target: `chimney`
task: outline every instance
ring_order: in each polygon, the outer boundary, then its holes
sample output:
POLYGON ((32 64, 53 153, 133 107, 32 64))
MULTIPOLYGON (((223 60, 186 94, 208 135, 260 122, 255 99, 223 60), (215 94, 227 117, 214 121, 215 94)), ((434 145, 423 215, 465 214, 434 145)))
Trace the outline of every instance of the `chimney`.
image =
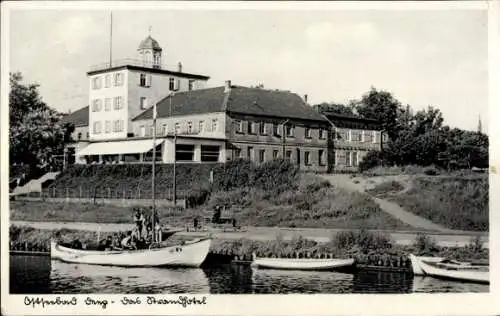
POLYGON ((224 92, 226 93, 231 91, 231 80, 226 80, 225 83, 224 92))
POLYGON ((182 63, 180 62, 178 62, 178 72, 182 72, 182 63))
POLYGON ((307 105, 308 103, 308 96, 306 93, 304 96, 304 101, 307 105))

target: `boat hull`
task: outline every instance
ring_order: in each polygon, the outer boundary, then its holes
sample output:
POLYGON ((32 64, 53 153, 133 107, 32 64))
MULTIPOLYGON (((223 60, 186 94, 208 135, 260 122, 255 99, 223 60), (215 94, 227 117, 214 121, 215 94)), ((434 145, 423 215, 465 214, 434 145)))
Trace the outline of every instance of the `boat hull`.
MULTIPOLYGON (((412 269, 414 275, 421 276, 425 275, 424 271, 422 270, 418 261, 419 260, 411 260, 411 258, 410 257, 412 269)), ((442 257, 427 257, 422 256, 418 257, 415 257, 422 261, 433 263, 437 263, 442 261, 445 259, 442 257)))
POLYGON ((295 270, 310 270, 314 271, 325 270, 330 270, 349 267, 354 265, 355 259, 315 259, 273 258, 255 258, 252 264, 253 267, 267 269, 295 270))
POLYGON ((51 244, 51 258, 65 262, 72 263, 76 263, 130 267, 156 267, 167 266, 190 267, 199 267, 204 261, 208 254, 211 242, 211 239, 203 239, 183 245, 179 245, 167 247, 141 250, 98 251, 73 249, 62 246, 52 241, 51 244))
POLYGON ((427 263, 422 259, 411 254, 410 259, 412 262, 412 266, 417 264, 422 271, 424 275, 434 276, 433 277, 453 280, 470 282, 485 283, 489 284, 489 271, 482 271, 470 269, 460 270, 453 270, 442 268, 436 267, 432 265, 427 263))

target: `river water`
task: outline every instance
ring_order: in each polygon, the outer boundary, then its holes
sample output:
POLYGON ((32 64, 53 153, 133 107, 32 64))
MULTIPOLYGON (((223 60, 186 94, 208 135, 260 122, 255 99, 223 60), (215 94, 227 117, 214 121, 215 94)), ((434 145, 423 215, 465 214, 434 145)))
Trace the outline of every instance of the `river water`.
POLYGON ((264 270, 256 270, 248 266, 226 265, 201 269, 132 268, 124 268, 77 264, 69 264, 50 260, 49 256, 26 256, 10 255, 10 293, 15 294, 49 294, 53 293, 76 294, 104 293, 115 294, 135 293, 140 294, 158 293, 227 294, 260 294, 271 293, 276 294, 299 293, 305 294, 314 293, 330 294, 349 293, 407 293, 422 292, 426 293, 437 292, 489 292, 489 286, 470 283, 438 280, 430 277, 415 277, 399 273, 377 272, 357 272, 353 274, 332 272, 319 272, 264 270))

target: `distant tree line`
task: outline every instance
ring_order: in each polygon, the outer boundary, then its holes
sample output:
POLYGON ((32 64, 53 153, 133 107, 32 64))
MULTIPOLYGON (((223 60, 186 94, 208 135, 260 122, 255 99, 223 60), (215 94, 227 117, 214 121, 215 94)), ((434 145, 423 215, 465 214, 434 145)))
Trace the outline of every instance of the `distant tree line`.
POLYGON ((412 165, 428 166, 433 165, 450 170, 476 167, 481 168, 488 168, 488 153, 489 141, 488 136, 479 131, 469 131, 450 127, 443 124, 444 120, 440 110, 431 106, 425 109, 414 112, 410 105, 403 106, 391 93, 371 88, 361 99, 352 101, 347 104, 325 103, 318 104, 314 106, 319 112, 331 112, 343 115, 374 119, 380 122, 383 130, 388 135, 388 140, 381 151, 369 152, 360 163, 360 169, 368 169, 378 165, 412 165))

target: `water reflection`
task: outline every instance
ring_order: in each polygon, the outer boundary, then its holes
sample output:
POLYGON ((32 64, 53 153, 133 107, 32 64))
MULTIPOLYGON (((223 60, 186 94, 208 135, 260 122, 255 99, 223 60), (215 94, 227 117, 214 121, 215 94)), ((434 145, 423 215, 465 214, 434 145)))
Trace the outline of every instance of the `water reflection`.
POLYGON ((440 280, 429 277, 418 277, 397 273, 360 271, 354 273, 293 271, 254 269, 248 266, 241 266, 229 264, 198 269, 136 268, 126 268, 64 263, 57 261, 51 261, 49 257, 25 256, 10 256, 10 293, 30 293, 34 294, 49 293, 134 293, 142 294, 151 293, 200 293, 228 294, 273 293, 326 293, 330 294, 351 293, 402 293, 423 292, 427 293, 446 292, 489 292, 489 285, 440 280))
POLYGON ((323 271, 302 271, 280 270, 253 269, 252 283, 253 285, 253 293, 276 293, 301 293, 305 294, 320 293, 351 293, 353 286, 353 274, 323 271))
POLYGON ((155 268, 131 268, 64 263, 59 261, 51 261, 50 285, 53 293, 136 293, 140 294, 155 293, 209 293, 210 291, 208 280, 203 270, 199 269, 177 269, 155 268))

